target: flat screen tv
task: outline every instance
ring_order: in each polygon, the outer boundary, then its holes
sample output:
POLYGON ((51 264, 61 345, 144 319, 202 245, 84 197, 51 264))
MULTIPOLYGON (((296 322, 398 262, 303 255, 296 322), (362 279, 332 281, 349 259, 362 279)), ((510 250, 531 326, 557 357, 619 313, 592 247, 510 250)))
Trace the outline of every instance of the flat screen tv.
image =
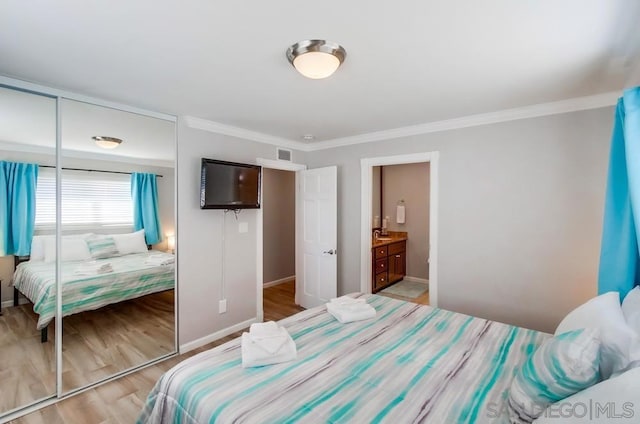
POLYGON ((201 209, 256 209, 260 207, 261 166, 245 164, 202 158, 201 165, 201 180, 200 203, 201 209))

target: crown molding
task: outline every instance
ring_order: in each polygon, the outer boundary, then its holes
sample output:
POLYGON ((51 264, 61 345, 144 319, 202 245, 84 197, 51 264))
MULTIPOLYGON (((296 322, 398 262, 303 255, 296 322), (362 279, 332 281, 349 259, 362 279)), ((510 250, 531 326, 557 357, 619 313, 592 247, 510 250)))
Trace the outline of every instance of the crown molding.
POLYGON ((518 120, 600 108, 615 105, 620 94, 619 92, 608 92, 600 94, 576 98, 560 101, 540 104, 485 113, 409 126, 323 141, 307 145, 307 151, 315 151, 357 144, 401 138, 423 134, 452 130, 518 120))
POLYGON ((306 152, 315 151, 345 146, 400 138, 418 135, 519 120, 600 108, 616 105, 620 92, 607 92, 600 94, 503 110, 479 114, 380 131, 310 143, 306 143, 281 137, 274 136, 199 118, 188 116, 184 117, 184 121, 189 127, 277 146, 291 148, 306 152))
POLYGON ((228 125, 217 122, 191 116, 184 116, 183 121, 188 127, 220 134, 272 145, 300 150, 304 150, 308 145, 301 142, 281 137, 271 135, 238 127, 228 125))

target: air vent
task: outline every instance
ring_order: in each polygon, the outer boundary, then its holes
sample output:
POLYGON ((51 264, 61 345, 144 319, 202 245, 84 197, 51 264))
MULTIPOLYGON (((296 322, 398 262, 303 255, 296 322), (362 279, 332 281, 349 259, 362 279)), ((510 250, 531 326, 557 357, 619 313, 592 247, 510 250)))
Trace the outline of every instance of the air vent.
POLYGON ((277 159, 279 160, 292 162, 292 151, 287 149, 278 148, 277 151, 277 159))

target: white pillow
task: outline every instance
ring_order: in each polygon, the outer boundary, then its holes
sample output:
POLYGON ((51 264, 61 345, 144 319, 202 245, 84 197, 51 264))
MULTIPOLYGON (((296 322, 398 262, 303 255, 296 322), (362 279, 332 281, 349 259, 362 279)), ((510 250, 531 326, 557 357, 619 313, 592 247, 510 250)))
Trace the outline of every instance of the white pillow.
POLYGON ((640 336, 640 287, 636 287, 627 294, 622 303, 622 309, 623 313, 628 325, 640 336))
POLYGON ((511 423, 529 423, 540 415, 548 406, 595 384, 600 381, 599 365, 600 361, 600 347, 601 343, 598 337, 598 329, 581 329, 558 335, 546 340, 527 360, 520 368, 512 382, 509 390, 508 407, 511 423))
POLYGON ((608 423, 629 424, 638 422, 640 415, 640 367, 626 372, 618 376, 599 383, 558 402, 548 407, 540 417, 534 421, 535 424, 576 423, 608 423))
POLYGON ((115 234, 111 236, 114 240, 120 255, 125 255, 137 253, 144 253, 148 252, 147 245, 145 239, 145 233, 143 229, 133 233, 123 234, 115 234))
MULTIPOLYGON (((85 239, 92 234, 82 234, 78 235, 62 236, 62 252, 61 261, 65 262, 72 261, 77 261, 90 260, 92 259, 85 239)), ((43 239, 44 249, 44 262, 54 262, 56 259, 56 247, 55 236, 43 239)))
POLYGON ((29 261, 43 261, 45 257, 45 244, 46 240, 51 239, 55 239, 55 235, 39 235, 32 238, 30 257, 29 261))
POLYGON ((592 299, 570 312, 557 327, 555 335, 583 328, 599 329, 601 337, 601 356, 600 369, 602 378, 606 379, 625 370, 631 362, 640 360, 640 338, 626 322, 620 304, 619 292, 608 292, 592 299))

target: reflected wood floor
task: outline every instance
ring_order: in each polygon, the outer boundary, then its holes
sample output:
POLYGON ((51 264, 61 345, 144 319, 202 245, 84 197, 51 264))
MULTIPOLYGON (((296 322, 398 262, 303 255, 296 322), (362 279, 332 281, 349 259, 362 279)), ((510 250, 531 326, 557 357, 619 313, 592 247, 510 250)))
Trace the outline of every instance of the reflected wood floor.
MULTIPOLYGON (((22 424, 47 424, 70 423, 86 424, 109 423, 131 424, 135 422, 146 400, 148 394, 162 374, 180 362, 187 358, 233 339, 241 335, 242 330, 190 352, 167 360, 129 375, 87 391, 13 421, 22 424)), ((294 304, 294 281, 264 289, 264 320, 278 320, 296 313, 304 309, 294 304)))
MULTIPOLYGON (((174 339, 174 294, 171 290, 107 306, 94 311, 87 311, 64 318, 63 353, 63 387, 65 391, 81 387, 173 351, 174 339)), ((55 393, 55 354, 54 350, 55 328, 53 323, 49 325, 49 340, 45 343, 40 343, 40 331, 36 330, 37 316, 33 311, 31 303, 4 309, 0 321, 0 411, 7 411, 43 398, 55 393)))

